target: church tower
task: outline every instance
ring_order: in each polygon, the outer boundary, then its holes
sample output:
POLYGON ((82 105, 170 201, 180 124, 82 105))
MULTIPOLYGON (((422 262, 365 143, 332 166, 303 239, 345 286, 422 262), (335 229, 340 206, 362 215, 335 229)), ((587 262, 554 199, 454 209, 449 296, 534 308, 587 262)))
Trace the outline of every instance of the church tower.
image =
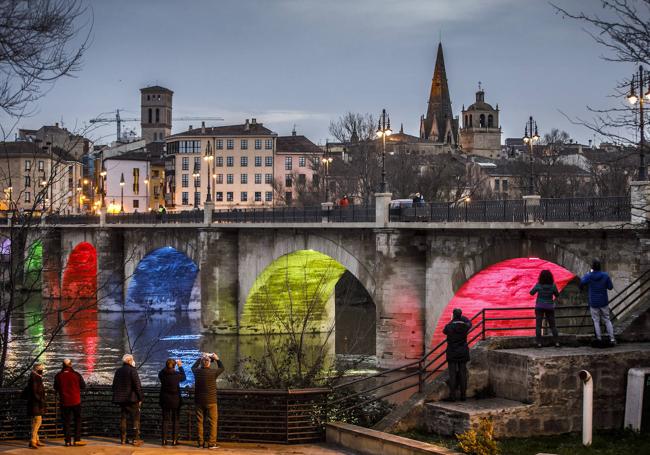
POLYGON ((460 131, 460 144, 464 153, 483 156, 488 158, 497 159, 501 153, 501 129, 499 123, 499 109, 497 104, 496 110, 489 104, 485 102, 485 93, 479 81, 479 88, 476 94, 476 101, 466 109, 462 110, 463 125, 460 131))
POLYGON ((426 116, 422 116, 420 120, 420 137, 433 142, 453 145, 457 145, 458 129, 458 119, 454 119, 452 110, 444 60, 442 44, 439 42, 428 104, 426 116))
POLYGON ((148 144, 152 142, 164 142, 166 136, 171 135, 172 119, 172 100, 173 92, 166 88, 159 86, 152 86, 141 89, 141 121, 142 137, 148 144))

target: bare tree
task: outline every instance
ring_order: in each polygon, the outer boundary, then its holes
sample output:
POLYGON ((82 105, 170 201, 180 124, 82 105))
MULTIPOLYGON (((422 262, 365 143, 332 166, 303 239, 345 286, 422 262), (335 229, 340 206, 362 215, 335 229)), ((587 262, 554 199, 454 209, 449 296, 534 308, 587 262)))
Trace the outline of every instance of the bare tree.
POLYGON ((91 20, 86 24, 87 32, 79 43, 79 35, 84 26, 78 23, 88 14, 86 9, 79 0, 0 0, 0 107, 7 115, 14 116, 24 114, 29 105, 43 96, 50 84, 64 76, 70 75, 79 69, 82 57, 89 44, 91 20))
POLYGON ((366 141, 374 138, 377 124, 372 114, 368 113, 364 114, 348 112, 336 120, 330 122, 329 131, 336 140, 342 143, 347 143, 357 141, 366 141))

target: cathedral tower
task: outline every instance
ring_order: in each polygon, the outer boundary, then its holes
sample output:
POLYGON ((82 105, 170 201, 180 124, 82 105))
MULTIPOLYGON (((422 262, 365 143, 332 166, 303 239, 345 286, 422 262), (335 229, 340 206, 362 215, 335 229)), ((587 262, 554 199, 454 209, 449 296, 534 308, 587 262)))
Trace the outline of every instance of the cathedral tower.
POLYGON ((499 109, 497 104, 496 110, 489 104, 485 102, 485 93, 479 82, 479 88, 476 94, 476 101, 465 110, 463 108, 462 115, 463 123, 460 133, 460 142, 463 152, 482 156, 495 159, 499 157, 501 152, 501 129, 499 123, 499 109))
POLYGON ((422 116, 420 120, 420 137, 427 140, 438 143, 443 143, 455 145, 457 143, 458 129, 458 120, 453 117, 446 73, 442 44, 439 42, 427 110, 426 116, 422 116))

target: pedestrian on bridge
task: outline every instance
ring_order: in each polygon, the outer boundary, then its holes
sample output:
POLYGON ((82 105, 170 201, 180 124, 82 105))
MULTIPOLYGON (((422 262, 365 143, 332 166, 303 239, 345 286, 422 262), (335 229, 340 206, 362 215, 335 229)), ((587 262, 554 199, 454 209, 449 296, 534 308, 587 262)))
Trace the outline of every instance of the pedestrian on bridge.
POLYGON ((130 417, 134 431, 133 445, 137 446, 141 446, 143 442, 140 436, 140 424, 141 404, 143 400, 143 394, 140 379, 135 364, 134 356, 130 354, 125 354, 122 358, 123 365, 116 370, 112 386, 113 396, 112 401, 120 406, 120 441, 122 445, 127 444, 127 421, 130 417))
POLYGON ((595 335, 598 343, 602 343, 601 336, 601 320, 604 322, 611 345, 616 345, 613 326, 610 317, 610 312, 608 296, 608 290, 613 290, 613 284, 609 275, 601 270, 601 263, 598 259, 594 259, 592 263, 592 268, 590 272, 583 276, 579 285, 580 290, 588 287, 588 302, 591 315, 594 325, 595 335))
POLYGON ((550 270, 542 270, 539 275, 538 282, 530 291, 530 295, 537 295, 535 307, 535 313, 536 327, 535 331, 536 337, 536 344, 538 348, 542 348, 541 328, 544 317, 553 335, 553 341, 556 347, 560 347, 558 340, 558 333, 555 320, 555 306, 559 293, 552 274, 550 270))
POLYGON ((468 378, 468 373, 466 363, 470 360, 467 336, 472 325, 469 319, 463 316, 460 307, 453 310, 453 319, 444 327, 443 332, 447 337, 446 359, 448 364, 449 380, 448 386, 450 390, 449 401, 456 401, 456 391, 459 391, 461 401, 465 401, 468 378))
POLYGON ((218 355, 214 353, 210 354, 205 353, 193 364, 192 369, 195 379, 195 409, 197 421, 198 448, 205 447, 204 430, 204 417, 207 417, 207 421, 209 428, 208 449, 217 449, 217 422, 218 418, 217 397, 217 386, 216 382, 219 375, 224 371, 224 367, 218 355), (216 361, 217 367, 213 367, 216 361))
POLYGON ((21 397, 27 400, 27 414, 31 419, 31 427, 29 448, 36 449, 40 446, 46 446, 39 440, 38 432, 42 423, 42 417, 46 411, 46 400, 43 380, 44 370, 44 366, 40 363, 34 364, 26 386, 23 391, 21 397))
POLYGON ((170 420, 172 424, 172 446, 176 446, 178 443, 179 423, 180 419, 181 396, 180 383, 186 381, 186 376, 180 359, 175 360, 170 358, 166 362, 165 368, 160 371, 158 376, 161 383, 160 394, 160 405, 162 409, 162 445, 166 447, 167 443, 168 425, 169 427, 170 420))
POLYGON ((64 359, 62 369, 55 377, 54 382, 54 389, 58 392, 60 399, 64 429, 64 439, 66 447, 73 446, 85 446, 85 442, 81 440, 82 423, 81 416, 81 390, 85 389, 86 385, 84 379, 78 372, 74 370, 70 359, 64 359), (71 433, 71 425, 73 417, 75 426, 74 437, 74 442, 72 442, 71 433))

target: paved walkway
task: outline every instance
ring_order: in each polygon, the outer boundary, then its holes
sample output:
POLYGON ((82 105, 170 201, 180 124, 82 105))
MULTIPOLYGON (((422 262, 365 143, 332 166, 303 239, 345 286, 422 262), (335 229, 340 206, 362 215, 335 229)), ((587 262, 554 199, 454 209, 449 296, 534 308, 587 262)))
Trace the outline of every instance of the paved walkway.
POLYGON ((160 455, 166 453, 177 455, 185 454, 194 455, 201 453, 212 453, 234 455, 246 454, 257 455, 277 455, 281 454, 302 455, 338 455, 345 454, 350 455, 354 453, 322 444, 296 445, 289 445, 229 443, 220 443, 220 448, 216 450, 199 449, 193 446, 188 442, 175 447, 168 446, 164 447, 154 444, 148 443, 138 448, 128 445, 122 446, 109 439, 97 438, 87 439, 88 445, 83 447, 64 447, 62 439, 48 440, 47 446, 35 450, 27 448, 27 441, 0 441, 0 451, 3 455, 10 454, 66 455, 74 453, 80 455, 160 455))

